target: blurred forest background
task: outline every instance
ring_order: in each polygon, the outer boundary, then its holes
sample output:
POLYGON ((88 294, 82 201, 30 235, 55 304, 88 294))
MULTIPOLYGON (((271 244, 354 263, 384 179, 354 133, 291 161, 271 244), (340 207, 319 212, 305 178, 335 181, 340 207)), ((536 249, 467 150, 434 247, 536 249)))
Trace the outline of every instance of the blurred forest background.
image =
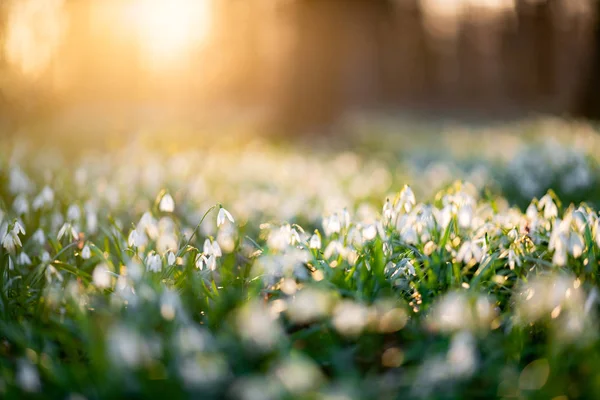
POLYGON ((257 116, 275 129, 291 132, 320 131, 348 114, 370 112, 392 115, 398 112, 442 116, 502 119, 538 114, 592 117, 600 117, 600 30, 597 15, 600 2, 591 0, 99 0, 4 0, 0 2, 0 115, 4 132, 30 120, 59 121, 80 126, 114 126, 125 129, 138 123, 165 120, 185 120, 191 123, 242 115, 257 116))

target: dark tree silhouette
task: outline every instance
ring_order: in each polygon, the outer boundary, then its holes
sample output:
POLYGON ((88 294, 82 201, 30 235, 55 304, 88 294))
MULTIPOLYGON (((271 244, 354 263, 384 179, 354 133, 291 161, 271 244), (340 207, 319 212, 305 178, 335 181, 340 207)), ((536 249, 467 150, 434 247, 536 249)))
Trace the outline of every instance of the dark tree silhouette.
POLYGON ((381 25, 384 18, 390 15, 390 0, 311 1, 307 0, 290 3, 286 11, 294 31, 292 56, 287 59, 287 67, 275 97, 274 121, 277 127, 286 132, 319 132, 328 129, 346 108, 351 107, 357 98, 366 103, 375 102, 381 97, 382 84, 379 80, 384 50, 382 46, 383 31, 381 25))
POLYGON ((600 1, 596 1, 596 10, 594 35, 592 43, 592 52, 591 61, 589 65, 589 69, 585 75, 582 83, 580 99, 575 106, 574 114, 578 117, 588 118, 596 120, 600 120, 600 1))

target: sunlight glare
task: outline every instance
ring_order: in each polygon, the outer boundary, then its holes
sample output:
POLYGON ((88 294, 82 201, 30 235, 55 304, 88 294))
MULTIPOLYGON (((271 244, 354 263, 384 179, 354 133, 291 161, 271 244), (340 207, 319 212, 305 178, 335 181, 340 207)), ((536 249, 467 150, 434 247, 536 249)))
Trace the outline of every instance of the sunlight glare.
POLYGON ((9 3, 8 14, 8 19, 4 49, 7 61, 11 64, 17 66, 24 75, 36 76, 43 72, 50 62, 61 40, 66 23, 62 8, 64 0, 21 0, 9 3))
POLYGON ((159 62, 161 63, 178 60, 195 46, 202 43, 206 39, 209 30, 211 13, 210 0, 135 0, 130 10, 130 20, 135 31, 138 36, 145 54, 153 64, 159 62))

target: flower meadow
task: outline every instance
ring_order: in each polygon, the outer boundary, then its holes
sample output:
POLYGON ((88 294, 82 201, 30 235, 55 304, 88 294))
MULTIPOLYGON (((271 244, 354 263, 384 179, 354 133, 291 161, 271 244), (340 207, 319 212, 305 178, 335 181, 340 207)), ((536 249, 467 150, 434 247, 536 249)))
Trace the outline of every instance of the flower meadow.
POLYGON ((395 138, 381 130, 324 143, 285 145, 256 138, 235 146, 213 139, 206 146, 151 146, 152 139, 124 140, 118 149, 62 151, 60 143, 41 147, 25 138, 7 141, 0 151, 0 394, 2 398, 114 399, 118 398, 285 399, 399 399, 532 398, 562 400, 596 398, 600 390, 599 281, 600 220, 596 182, 600 175, 594 153, 600 142, 592 128, 555 122, 528 127, 503 127, 492 133, 443 132, 440 141, 457 142, 442 151, 420 147, 401 134, 395 138), (464 154, 464 142, 470 143, 472 154, 464 154))

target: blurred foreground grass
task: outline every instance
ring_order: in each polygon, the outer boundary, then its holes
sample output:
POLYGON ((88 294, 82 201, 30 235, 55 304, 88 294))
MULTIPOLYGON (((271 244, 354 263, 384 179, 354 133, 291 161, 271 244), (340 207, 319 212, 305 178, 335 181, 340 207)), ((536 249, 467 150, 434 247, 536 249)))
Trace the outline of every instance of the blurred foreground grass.
POLYGON ((131 136, 41 135, 43 130, 5 139, 0 149, 0 392, 3 398, 238 398, 242 399, 487 398, 593 398, 600 390, 600 341, 598 337, 598 253, 600 246, 598 136, 589 125, 547 120, 483 128, 356 123, 347 135, 292 140, 262 137, 238 131, 196 134, 183 130, 143 132, 131 136))

